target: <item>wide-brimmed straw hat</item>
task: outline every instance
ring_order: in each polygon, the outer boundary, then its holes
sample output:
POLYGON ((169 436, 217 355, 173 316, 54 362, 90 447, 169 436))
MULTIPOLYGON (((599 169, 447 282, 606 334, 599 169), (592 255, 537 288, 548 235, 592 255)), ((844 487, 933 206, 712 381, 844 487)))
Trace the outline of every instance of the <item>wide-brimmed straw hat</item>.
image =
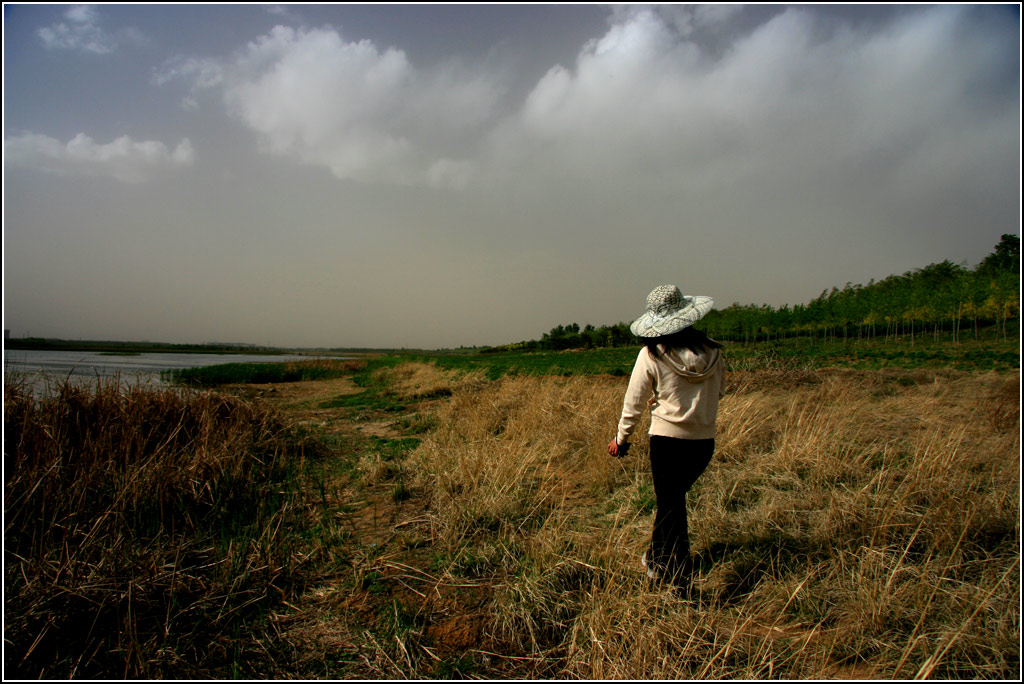
POLYGON ((647 296, 645 313, 631 324, 630 329, 636 336, 644 338, 659 337, 676 333, 694 324, 709 312, 713 305, 713 298, 705 296, 684 296, 676 285, 663 285, 656 288, 647 296))

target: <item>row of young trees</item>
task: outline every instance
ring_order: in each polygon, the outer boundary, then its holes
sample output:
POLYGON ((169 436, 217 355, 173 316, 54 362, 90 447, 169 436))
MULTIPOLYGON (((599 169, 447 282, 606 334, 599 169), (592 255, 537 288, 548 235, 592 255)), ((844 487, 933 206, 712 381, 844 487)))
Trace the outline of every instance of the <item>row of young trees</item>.
MULTIPOLYGON (((924 334, 952 333, 952 340, 959 341, 965 334, 977 336, 980 328, 995 326, 1004 338, 1019 333, 1020 299, 1020 237, 1005 233, 992 253, 973 269, 946 261, 863 285, 846 284, 841 290, 834 286, 806 304, 778 307, 734 304, 721 310, 713 309, 701 322, 700 327, 717 340, 748 343, 804 336, 822 340, 880 338, 890 340, 908 337, 911 341, 924 334)), ((629 330, 628 322, 613 325, 580 327, 577 323, 557 326, 540 339, 495 347, 491 351, 524 349, 558 349, 632 346, 640 343, 629 330)))
POLYGON ((871 338, 884 336, 886 340, 908 335, 911 340, 923 334, 951 333, 953 341, 959 341, 966 331, 976 337, 980 327, 995 325, 1004 339, 1019 325, 1020 305, 1020 275, 1019 236, 1004 234, 995 251, 973 269, 946 261, 863 285, 850 285, 825 291, 805 305, 773 307, 733 305, 724 309, 712 311, 701 323, 708 333, 726 340, 752 342, 798 336, 821 338, 871 338))
POLYGON ((607 325, 598 327, 588 324, 581 329, 579 324, 559 325, 543 335, 541 339, 509 344, 488 348, 483 352, 490 352, 520 350, 553 350, 633 346, 638 344, 638 340, 629 329, 629 323, 621 322, 614 325, 607 325))

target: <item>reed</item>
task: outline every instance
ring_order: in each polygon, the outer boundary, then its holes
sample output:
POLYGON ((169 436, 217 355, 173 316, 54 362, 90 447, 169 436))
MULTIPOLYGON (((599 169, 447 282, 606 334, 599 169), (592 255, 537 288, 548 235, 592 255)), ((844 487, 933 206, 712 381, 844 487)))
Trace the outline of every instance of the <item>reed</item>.
POLYGON ((230 363, 165 371, 160 374, 164 380, 180 385, 196 387, 212 387, 229 384, 252 384, 294 382, 334 378, 348 375, 365 364, 363 360, 309 359, 305 360, 282 362, 230 363))
POLYGON ((5 676, 20 678, 137 678, 192 677, 231 672, 234 664, 252 655, 253 639, 238 639, 238 634, 258 632, 261 613, 292 589, 301 563, 282 524, 296 513, 298 494, 293 482, 304 458, 316 456, 315 445, 293 436, 277 415, 260 405, 207 392, 123 388, 112 382, 87 388, 65 385, 41 400, 16 383, 4 388, 5 523, 5 676))

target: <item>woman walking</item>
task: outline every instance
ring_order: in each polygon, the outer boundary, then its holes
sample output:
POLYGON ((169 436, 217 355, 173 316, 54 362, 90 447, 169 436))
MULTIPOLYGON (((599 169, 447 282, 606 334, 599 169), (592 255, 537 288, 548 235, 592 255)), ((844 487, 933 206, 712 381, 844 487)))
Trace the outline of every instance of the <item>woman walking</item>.
POLYGON ((693 570, 689 541, 686 510, 686 493, 708 466, 714 450, 718 401, 724 394, 724 363, 720 351, 721 345, 691 326, 711 310, 713 299, 702 296, 684 296, 675 285, 663 285, 654 289, 647 297, 645 313, 629 327, 644 343, 636 361, 626 393, 616 438, 608 444, 608 453, 613 456, 623 456, 629 447, 629 439, 646 408, 651 407, 650 456, 657 509, 650 543, 641 560, 649 577, 666 579, 688 591, 693 570))

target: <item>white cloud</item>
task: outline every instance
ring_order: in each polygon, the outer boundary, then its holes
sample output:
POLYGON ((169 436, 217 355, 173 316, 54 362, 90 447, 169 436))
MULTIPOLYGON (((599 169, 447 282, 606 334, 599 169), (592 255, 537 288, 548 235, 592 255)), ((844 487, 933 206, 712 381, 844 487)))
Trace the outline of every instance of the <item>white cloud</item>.
POLYGON ((83 25, 96 23, 98 18, 95 7, 91 5, 77 5, 68 9, 65 14, 66 18, 72 21, 83 25))
MULTIPOLYGON (((907 159, 964 132, 963 127, 1006 131, 1016 98, 982 103, 978 97, 977 78, 1000 68, 998 50, 983 50, 987 36, 973 28, 960 8, 940 7, 916 12, 880 30, 827 23, 800 9, 787 9, 764 23, 733 36, 729 48, 713 56, 686 37, 703 25, 727 32, 729 16, 685 8, 685 20, 646 7, 620 11, 605 35, 584 45, 572 67, 554 66, 537 84, 518 113, 508 119, 492 140, 495 155, 511 166, 505 177, 534 178, 539 183, 576 179, 584 184, 605 180, 619 187, 660 187, 694 192, 712 187, 739 190, 749 183, 819 181, 823 172, 831 178, 869 162, 895 176, 904 160, 890 158, 901 148, 907 159)), ((984 135, 971 150, 979 160, 999 151, 991 144, 998 136, 984 135)))
POLYGON ((65 50, 98 54, 114 53, 122 44, 133 44, 140 45, 148 42, 148 38, 134 27, 125 27, 112 33, 101 27, 98 13, 93 5, 75 5, 66 10, 63 16, 65 20, 37 30, 36 34, 46 49, 65 50))
POLYGON ((460 190, 465 189, 471 182, 476 172, 477 165, 471 161, 463 160, 453 160, 446 158, 442 158, 433 163, 427 171, 426 176, 426 181, 429 186, 437 188, 452 188, 460 190))
POLYGON ((94 7, 89 5, 78 5, 70 8, 64 14, 65 22, 60 22, 38 29, 37 34, 47 49, 63 49, 103 54, 113 52, 117 46, 117 40, 100 28, 98 15, 94 7))
POLYGON ((216 59, 179 56, 168 60, 162 65, 154 70, 151 81, 158 86, 162 86, 179 79, 191 83, 189 91, 183 98, 181 104, 183 109, 194 110, 199 108, 198 96, 200 91, 218 86, 224 80, 224 69, 221 63, 216 59))
POLYGON ((301 22, 301 16, 295 12, 294 12, 292 8, 286 5, 275 4, 277 5, 269 5, 265 6, 266 12, 283 20, 297 22, 301 22))
POLYGON ((403 51, 392 48, 381 50, 369 41, 346 42, 332 27, 307 30, 278 26, 229 59, 215 62, 181 58, 166 65, 153 79, 162 84, 178 76, 188 79, 194 88, 185 102, 194 104, 196 87, 219 87, 229 114, 258 134, 262 150, 328 169, 340 179, 399 184, 464 184, 466 163, 451 150, 477 134, 491 117, 502 88, 491 79, 455 62, 425 70, 414 68, 403 51))
POLYGON ((186 167, 194 164, 195 154, 189 139, 185 138, 171 151, 164 143, 154 141, 134 141, 126 135, 105 144, 97 143, 81 132, 65 144, 49 136, 32 132, 4 140, 4 163, 60 175, 107 176, 126 183, 146 182, 164 169, 186 167))
POLYGON ((715 32, 728 27, 732 19, 743 11, 743 6, 736 4, 717 4, 689 5, 668 4, 651 6, 623 5, 613 7, 611 22, 613 26, 628 23, 639 14, 651 13, 657 16, 680 35, 687 38, 693 37, 698 31, 708 31, 715 32))
MULTIPOLYGON (((348 41, 334 28, 300 29, 278 26, 226 59, 180 58, 166 64, 153 80, 161 85, 179 77, 191 84, 185 106, 197 107, 199 89, 218 91, 230 115, 257 134, 261 148, 268 153, 327 168, 338 178, 368 182, 462 188, 477 182, 608 183, 607 188, 649 187, 733 190, 763 179, 816 182, 868 163, 891 173, 934 146, 964 123, 978 130, 1005 130, 1006 102, 981 105, 975 94, 978 78, 997 69, 1006 56, 987 46, 985 31, 976 30, 962 8, 943 6, 907 12, 900 21, 859 26, 799 8, 788 8, 755 25, 739 6, 630 6, 613 10, 607 33, 584 44, 572 65, 551 67, 517 108, 499 117, 498 104, 506 92, 502 80, 482 66, 455 63, 417 67, 401 49, 381 49, 368 40, 348 41), (904 159, 892 159, 895 149, 905 151, 904 159), (715 36, 713 49, 701 41, 715 36)), ((998 135, 975 135, 974 155, 985 158, 998 135)))

